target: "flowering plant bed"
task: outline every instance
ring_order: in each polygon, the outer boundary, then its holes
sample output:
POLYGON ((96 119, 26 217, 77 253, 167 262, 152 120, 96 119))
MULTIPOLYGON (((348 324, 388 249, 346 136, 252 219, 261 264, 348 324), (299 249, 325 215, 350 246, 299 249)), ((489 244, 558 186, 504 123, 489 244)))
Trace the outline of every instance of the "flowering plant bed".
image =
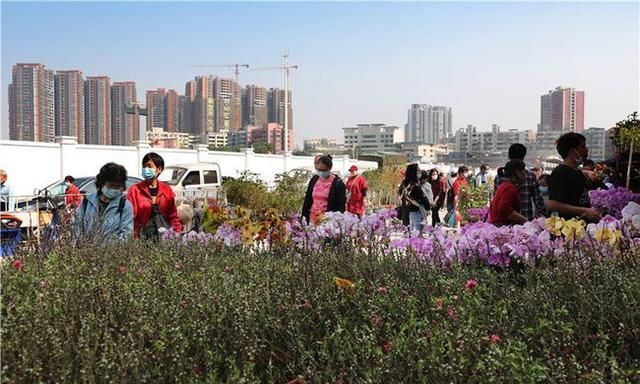
POLYGON ((219 227, 214 235, 169 236, 158 244, 135 241, 103 247, 58 245, 45 254, 25 254, 2 262, 2 376, 6 382, 299 382, 390 382, 639 382, 640 374, 640 302, 640 205, 630 204, 622 210, 620 220, 610 217, 592 225, 555 218, 533 222, 523 226, 497 228, 484 223, 471 224, 460 231, 429 230, 424 236, 408 233, 397 223, 392 210, 383 210, 360 221, 348 215, 331 214, 318 227, 304 227, 295 220, 283 220, 278 239, 258 229, 244 231, 241 221, 219 227))

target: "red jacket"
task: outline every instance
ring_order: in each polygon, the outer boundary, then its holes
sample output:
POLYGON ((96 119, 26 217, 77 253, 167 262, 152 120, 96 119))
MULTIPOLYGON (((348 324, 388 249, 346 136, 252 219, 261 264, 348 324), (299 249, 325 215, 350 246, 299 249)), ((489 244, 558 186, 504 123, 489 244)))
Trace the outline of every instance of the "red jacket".
POLYGON ((350 194, 349 199, 347 203, 347 211, 351 213, 359 215, 363 215, 365 210, 364 204, 364 200, 368 187, 366 179, 362 175, 358 175, 354 177, 352 176, 347 180, 346 187, 350 194))
MULTIPOLYGON (((151 196, 149 192, 148 184, 143 180, 129 188, 127 195, 127 199, 133 204, 134 226, 134 237, 138 238, 140 229, 151 219, 152 211, 151 196)), ((162 216, 167 220, 175 231, 182 232, 182 224, 177 214, 174 193, 169 185, 162 182, 158 182, 158 193, 156 199, 156 203, 162 216)))
POLYGON ((65 199, 66 206, 71 207, 71 206, 78 207, 79 207, 83 198, 77 186, 73 184, 71 184, 67 189, 65 193, 66 194, 65 199))

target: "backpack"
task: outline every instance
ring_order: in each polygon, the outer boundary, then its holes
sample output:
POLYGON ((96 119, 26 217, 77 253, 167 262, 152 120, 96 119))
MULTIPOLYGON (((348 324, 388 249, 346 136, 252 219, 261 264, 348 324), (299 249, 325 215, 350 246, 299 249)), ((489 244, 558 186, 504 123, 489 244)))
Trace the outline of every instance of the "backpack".
POLYGON ((157 204, 152 204, 152 214, 150 219, 140 230, 140 237, 157 241, 160 237, 160 234, 165 230, 171 228, 171 226, 160 212, 157 204))

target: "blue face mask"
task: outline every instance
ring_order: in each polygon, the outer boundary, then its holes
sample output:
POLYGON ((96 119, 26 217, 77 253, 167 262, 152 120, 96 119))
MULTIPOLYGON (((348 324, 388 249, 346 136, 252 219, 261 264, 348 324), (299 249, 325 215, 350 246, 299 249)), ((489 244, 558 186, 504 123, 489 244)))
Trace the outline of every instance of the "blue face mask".
POLYGON ((110 200, 113 200, 121 196, 123 192, 119 189, 113 189, 105 187, 102 187, 102 192, 105 197, 110 200))
POLYGON ((319 171, 319 169, 316 173, 319 177, 323 178, 327 178, 331 175, 330 171, 319 171))
POLYGON ((141 177, 142 176, 144 180, 149 181, 156 177, 155 169, 146 167, 142 169, 141 177))

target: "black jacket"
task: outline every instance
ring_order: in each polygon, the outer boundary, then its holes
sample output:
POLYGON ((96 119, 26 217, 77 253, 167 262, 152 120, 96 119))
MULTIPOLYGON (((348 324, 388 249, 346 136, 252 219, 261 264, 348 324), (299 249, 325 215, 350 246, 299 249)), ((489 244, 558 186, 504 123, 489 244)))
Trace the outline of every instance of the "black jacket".
MULTIPOLYGON (((331 185, 331 186, 328 198, 327 212, 345 212, 346 200, 346 188, 344 183, 337 175, 331 185)), ((313 202, 312 194, 315 185, 320 176, 314 175, 311 179, 308 186, 305 197, 302 210, 302 215, 309 224, 310 216, 310 212, 313 202)))

